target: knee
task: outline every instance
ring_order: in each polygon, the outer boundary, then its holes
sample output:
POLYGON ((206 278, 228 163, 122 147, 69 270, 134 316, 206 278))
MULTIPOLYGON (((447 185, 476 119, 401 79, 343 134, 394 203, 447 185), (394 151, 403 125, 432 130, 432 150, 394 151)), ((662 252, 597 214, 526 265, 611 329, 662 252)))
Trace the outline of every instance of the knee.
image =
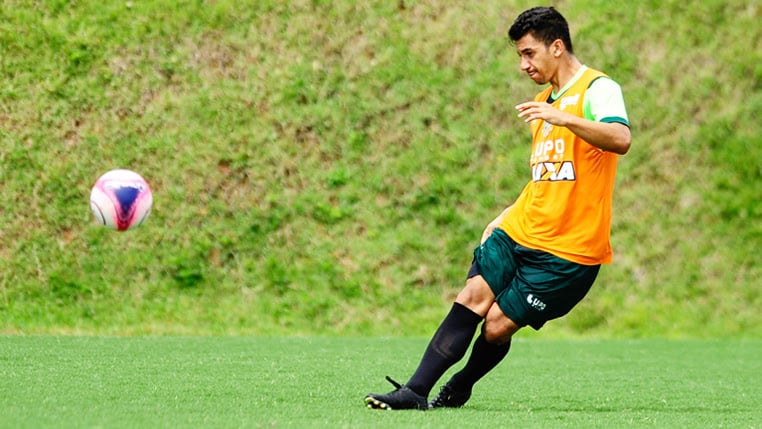
POLYGON ((482 332, 485 339, 488 343, 499 345, 509 342, 514 334, 521 328, 511 319, 504 314, 496 303, 490 310, 486 318, 482 328, 482 332))
POLYGON ((467 281, 466 285, 456 297, 456 301, 480 315, 485 316, 494 301, 495 297, 485 280, 480 276, 476 276, 471 278, 467 281))
POLYGON ((498 328, 493 324, 489 324, 485 322, 482 333, 486 342, 496 345, 502 345, 506 343, 511 340, 512 333, 507 332, 503 329, 498 328))

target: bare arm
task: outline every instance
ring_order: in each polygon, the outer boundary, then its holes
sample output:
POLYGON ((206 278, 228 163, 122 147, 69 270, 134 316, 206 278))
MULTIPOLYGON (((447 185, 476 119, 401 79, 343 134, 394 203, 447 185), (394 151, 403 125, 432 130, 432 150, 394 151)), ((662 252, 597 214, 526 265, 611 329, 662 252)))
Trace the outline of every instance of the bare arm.
POLYGON ((565 127, 590 144, 603 150, 623 155, 628 152, 631 142, 631 135, 629 127, 620 123, 607 123, 591 121, 559 110, 547 103, 531 101, 517 105, 516 108, 519 112, 518 116, 528 122, 536 119, 540 119, 557 126, 565 127))

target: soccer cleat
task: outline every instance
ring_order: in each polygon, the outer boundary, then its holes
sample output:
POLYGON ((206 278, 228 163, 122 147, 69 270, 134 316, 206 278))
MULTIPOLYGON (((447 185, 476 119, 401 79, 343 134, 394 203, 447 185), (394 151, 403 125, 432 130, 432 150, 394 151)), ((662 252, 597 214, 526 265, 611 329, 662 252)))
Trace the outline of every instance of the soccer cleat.
POLYGON ((472 392, 471 388, 460 391, 454 389, 449 382, 443 386, 437 396, 430 401, 428 405, 428 409, 437 408, 442 408, 444 407, 455 408, 463 406, 470 398, 472 392))
POLYGON ((395 390, 387 394, 368 394, 365 398, 365 402, 368 408, 373 409, 390 410, 413 409, 426 410, 428 406, 426 398, 416 393, 408 387, 400 384, 387 376, 386 379, 395 386, 395 390))

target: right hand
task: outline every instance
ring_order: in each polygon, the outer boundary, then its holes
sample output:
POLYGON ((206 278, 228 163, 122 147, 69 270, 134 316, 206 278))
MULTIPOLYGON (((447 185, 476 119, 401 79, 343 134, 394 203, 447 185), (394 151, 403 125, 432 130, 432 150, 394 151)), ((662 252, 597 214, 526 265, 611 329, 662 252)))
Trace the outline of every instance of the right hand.
POLYGON ((498 222, 492 221, 494 222, 489 223, 483 232, 480 244, 483 244, 489 237, 497 226, 498 226, 499 222, 498 222))
POLYGON ((487 240, 494 230, 496 228, 501 224, 503 219, 506 214, 510 209, 512 205, 507 206, 493 221, 489 223, 483 232, 480 244, 483 244, 487 240))

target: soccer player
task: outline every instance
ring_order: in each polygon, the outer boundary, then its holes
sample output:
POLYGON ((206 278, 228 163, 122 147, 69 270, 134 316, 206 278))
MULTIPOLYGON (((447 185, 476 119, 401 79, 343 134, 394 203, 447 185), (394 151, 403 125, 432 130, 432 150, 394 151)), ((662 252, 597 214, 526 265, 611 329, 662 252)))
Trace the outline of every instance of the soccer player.
POLYGON ((414 374, 403 386, 386 377, 396 388, 388 394, 367 394, 365 404, 375 409, 422 409, 462 406, 469 400, 474 384, 498 364, 509 352, 512 336, 525 325, 538 331, 547 321, 566 315, 589 291, 603 263, 611 263, 610 226, 617 157, 628 152, 631 142, 629 123, 620 85, 603 73, 583 65, 574 54, 567 22, 553 7, 535 7, 521 13, 507 32, 519 55, 521 70, 539 85, 547 85, 533 100, 515 105, 518 117, 527 122, 533 139, 529 162, 531 179, 514 202, 487 225, 476 248, 465 286, 430 341, 414 374), (464 368, 453 376, 429 403, 427 398, 438 379, 452 366, 464 357, 479 325, 484 321, 464 368))

